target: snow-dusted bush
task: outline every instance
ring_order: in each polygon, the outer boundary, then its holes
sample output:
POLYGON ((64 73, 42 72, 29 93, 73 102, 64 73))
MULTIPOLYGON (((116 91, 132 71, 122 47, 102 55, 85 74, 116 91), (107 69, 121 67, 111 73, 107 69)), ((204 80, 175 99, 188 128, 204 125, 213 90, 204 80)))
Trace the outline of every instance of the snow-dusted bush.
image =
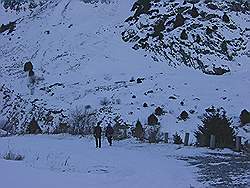
POLYGON ((71 131, 71 130, 70 126, 66 123, 59 123, 59 124, 53 132, 53 134, 70 133, 71 131))
POLYGON ((14 113, 10 113, 8 117, 7 117, 8 119, 6 123, 2 125, 2 128, 1 129, 5 131, 9 134, 16 134, 17 132, 18 127, 19 123, 19 119, 18 118, 20 114, 17 112, 12 112, 14 113))
POLYGON ((111 103, 110 102, 107 97, 104 97, 100 102, 101 105, 103 106, 107 106, 111 103))
POLYGON ((116 140, 120 140, 127 139, 129 137, 128 134, 128 126, 126 124, 122 123, 116 122, 114 126, 113 127, 114 131, 113 138, 116 140))
POLYGON ((42 131, 39 125, 38 124, 38 123, 35 119, 34 117, 28 125, 25 133, 30 134, 41 134, 42 132, 42 131))
POLYGON ((92 134, 92 132, 93 128, 97 121, 97 115, 96 110, 94 110, 90 107, 85 106, 87 107, 84 108, 80 107, 76 107, 76 109, 72 110, 69 119, 69 124, 70 128, 69 129, 69 133, 75 135, 87 135, 92 134))
POLYGON ((9 134, 5 131, 1 129, 0 130, 0 137, 3 137, 8 135, 9 134))
POLYGON ((183 142, 181 136, 176 132, 173 136, 173 143, 176 144, 182 144, 183 142))
POLYGON ((4 130, 5 128, 6 123, 7 125, 7 120, 5 119, 0 116, 0 137, 6 135, 7 131, 6 133, 6 130, 4 130))
POLYGON ((198 145, 203 146, 209 146, 210 140, 210 136, 213 135, 216 137, 215 140, 216 147, 220 147, 222 148, 227 147, 231 148, 234 144, 235 136, 235 132, 233 128, 231 126, 232 122, 231 118, 227 117, 226 112, 223 108, 217 109, 216 110, 213 106, 205 111, 207 111, 208 112, 203 115, 202 124, 198 127, 198 131, 195 132, 195 136, 197 139, 198 145))
POLYGON ((150 126, 150 125, 146 127, 145 130, 145 134, 144 138, 148 140, 150 144, 151 143, 158 143, 163 140, 162 137, 163 139, 163 135, 160 131, 160 125, 156 125, 150 126))
POLYGON ((24 159, 24 156, 20 154, 12 152, 13 151, 9 151, 3 155, 3 159, 8 160, 12 160, 19 161, 24 159))

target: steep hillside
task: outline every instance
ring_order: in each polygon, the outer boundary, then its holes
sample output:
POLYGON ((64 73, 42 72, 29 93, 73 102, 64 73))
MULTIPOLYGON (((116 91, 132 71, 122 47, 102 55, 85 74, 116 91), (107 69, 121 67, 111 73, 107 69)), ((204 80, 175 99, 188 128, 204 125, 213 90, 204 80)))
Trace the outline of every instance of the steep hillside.
MULTIPOLYGON (((230 23, 226 23, 221 20, 222 13, 229 7, 220 8, 228 5, 224 3, 214 3, 222 10, 210 10, 206 3, 195 4, 199 12, 204 11, 205 17, 199 16, 193 19, 188 10, 193 7, 188 2, 184 5, 166 1, 142 1, 151 3, 146 12, 138 3, 143 2, 117 0, 96 2, 97 1, 65 0, 41 1, 31 1, 37 4, 30 7, 30 2, 20 4, 18 10, 14 8, 1 6, 0 11, 1 20, 3 24, 0 36, 0 80, 1 84, 0 95, 0 113, 3 119, 15 122, 16 130, 24 130, 28 120, 35 115, 44 131, 52 131, 61 122, 67 121, 70 112, 80 106, 87 106, 97 110, 98 118, 105 117, 105 122, 114 122, 115 117, 130 125, 134 125, 138 118, 146 125, 148 115, 153 113, 158 106, 162 107, 166 113, 159 117, 162 131, 172 134, 176 131, 181 134, 195 131, 205 110, 213 105, 217 107, 223 107, 234 120, 234 126, 239 126, 239 113, 245 108, 250 110, 250 103, 248 99, 250 94, 249 61, 249 30, 247 26, 249 14, 248 10, 237 12, 230 12, 230 23), (166 20, 174 21, 173 11, 181 11, 185 18, 184 24, 173 29, 172 23, 166 20), (24 64, 29 61, 33 64, 34 76, 30 77, 24 70, 24 64), (185 110, 189 113, 189 119, 185 121, 178 119, 180 113, 185 110), (164 30, 156 30, 155 23, 164 19, 164 30), (218 26, 218 30, 207 35, 204 29, 208 27, 218 26), (225 69, 227 73, 221 76, 203 74, 203 72, 211 74, 225 69), (182 40, 178 36, 186 28, 188 39, 182 40), (201 42, 194 42, 192 35, 200 36, 201 42), (226 47, 228 51, 221 51, 220 46, 226 47), (173 48, 163 46, 169 44, 170 39, 173 48), (134 38, 130 33, 137 33, 138 37, 134 38), (142 41, 148 44, 143 48, 142 41), (198 71, 188 66, 203 70, 198 71), (184 54, 190 54, 183 59, 184 54), (142 48, 146 50, 133 50, 142 48), (131 7, 133 16, 131 17, 131 7)), ((238 129, 243 136, 249 135, 243 129, 238 129)))
POLYGON ((249 13, 250 7, 248 1, 239 3, 234 1, 188 1, 184 0, 176 1, 163 1, 137 0, 131 10, 134 14, 126 19, 126 30, 122 33, 124 42, 130 42, 134 44, 133 49, 137 50, 142 49, 152 53, 149 53, 155 61, 163 61, 174 66, 182 64, 201 70, 207 74, 212 74, 221 75, 229 71, 232 66, 240 66, 243 62, 237 62, 237 57, 247 54, 249 49, 247 47, 250 31, 248 26, 249 18, 249 13))

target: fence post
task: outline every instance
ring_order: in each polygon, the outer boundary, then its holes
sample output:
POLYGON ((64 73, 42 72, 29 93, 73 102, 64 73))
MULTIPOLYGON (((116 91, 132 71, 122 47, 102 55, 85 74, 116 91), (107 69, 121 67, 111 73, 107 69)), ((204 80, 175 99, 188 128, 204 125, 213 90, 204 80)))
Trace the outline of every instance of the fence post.
POLYGON ((236 151, 239 152, 241 151, 241 137, 240 136, 236 136, 236 151))
POLYGON ((202 135, 200 137, 200 141, 197 137, 197 142, 199 145, 199 147, 203 147, 206 146, 205 137, 206 136, 202 135))
POLYGON ((164 143, 168 143, 168 133, 164 133, 164 143))
POLYGON ((216 139, 214 135, 211 135, 210 138, 210 147, 211 149, 215 149, 215 139, 216 139))
POLYGON ((189 138, 189 133, 185 133, 184 146, 188 146, 189 138))

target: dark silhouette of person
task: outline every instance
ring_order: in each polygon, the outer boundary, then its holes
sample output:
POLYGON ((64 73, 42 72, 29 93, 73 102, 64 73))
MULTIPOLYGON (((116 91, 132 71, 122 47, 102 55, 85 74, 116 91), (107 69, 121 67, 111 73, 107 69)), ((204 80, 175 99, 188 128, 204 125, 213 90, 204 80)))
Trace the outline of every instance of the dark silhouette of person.
POLYGON ((96 124, 98 125, 94 127, 94 135, 96 143, 96 148, 99 148, 97 147, 101 148, 101 138, 102 128, 100 127, 101 121, 100 121, 96 124))
POLYGON ((110 147, 112 144, 112 140, 114 132, 114 130, 110 124, 109 123, 106 129, 106 133, 105 134, 109 143, 110 147))

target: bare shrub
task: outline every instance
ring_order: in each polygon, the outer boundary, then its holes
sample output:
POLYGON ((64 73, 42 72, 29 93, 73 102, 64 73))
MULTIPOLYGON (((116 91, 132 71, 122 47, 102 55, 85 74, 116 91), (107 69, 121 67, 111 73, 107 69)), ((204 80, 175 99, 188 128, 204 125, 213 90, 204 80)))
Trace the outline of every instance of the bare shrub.
POLYGON ((158 143, 163 140, 162 137, 163 139, 163 135, 160 131, 160 125, 156 125, 152 126, 147 126, 145 130, 145 140, 146 138, 149 142, 150 143, 158 143))
POLYGON ((110 102, 107 97, 104 97, 100 102, 101 105, 103 106, 107 106, 111 103, 110 102))
POLYGON ((63 122, 59 123, 59 124, 53 132, 53 134, 56 134, 69 133, 71 130, 70 126, 66 123, 61 123, 63 122))
POLYGON ((97 115, 96 110, 94 110, 89 106, 84 107, 86 108, 78 107, 74 110, 71 112, 69 121, 70 125, 69 133, 75 135, 87 135, 92 134, 92 132, 93 128, 97 121, 97 115))
POLYGON ((4 154, 3 159, 8 160, 20 161, 24 159, 24 156, 20 154, 12 152, 13 151, 8 151, 8 152, 4 154))

